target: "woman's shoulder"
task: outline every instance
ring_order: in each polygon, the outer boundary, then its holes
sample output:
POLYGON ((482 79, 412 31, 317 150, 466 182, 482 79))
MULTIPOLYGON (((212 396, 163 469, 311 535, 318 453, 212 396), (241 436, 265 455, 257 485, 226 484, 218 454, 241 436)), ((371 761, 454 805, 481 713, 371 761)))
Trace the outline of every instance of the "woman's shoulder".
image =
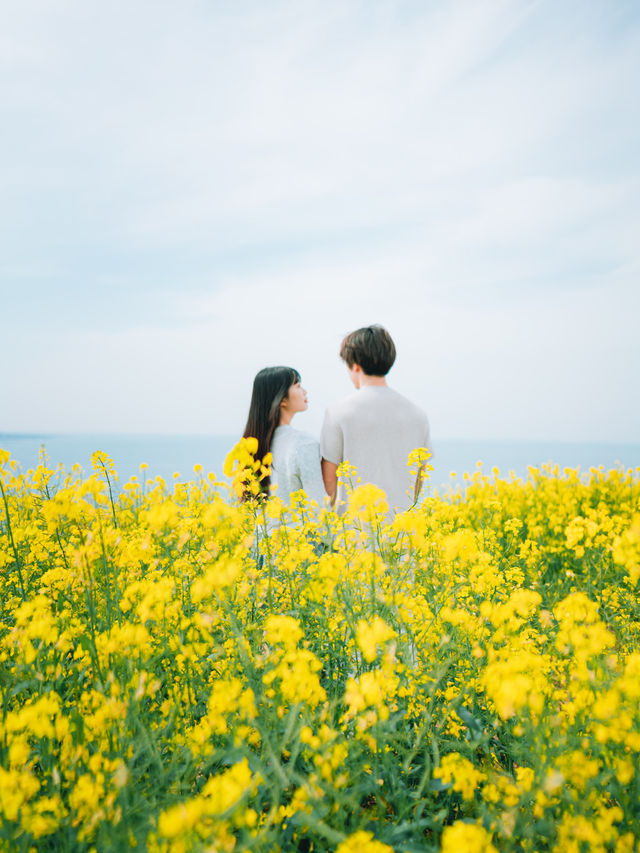
POLYGON ((308 448, 319 447, 319 442, 315 437, 308 433, 294 428, 289 425, 276 428, 272 444, 272 450, 275 444, 277 448, 285 448, 296 452, 308 448))
POLYGON ((281 446, 287 446, 299 448, 309 446, 314 446, 319 444, 318 440, 310 434, 294 428, 288 425, 278 427, 275 431, 272 441, 272 449, 274 444, 281 446))
POLYGON ((292 428, 292 433, 293 435, 292 440, 299 446, 310 446, 319 445, 318 441, 315 437, 308 433, 297 429, 292 428))

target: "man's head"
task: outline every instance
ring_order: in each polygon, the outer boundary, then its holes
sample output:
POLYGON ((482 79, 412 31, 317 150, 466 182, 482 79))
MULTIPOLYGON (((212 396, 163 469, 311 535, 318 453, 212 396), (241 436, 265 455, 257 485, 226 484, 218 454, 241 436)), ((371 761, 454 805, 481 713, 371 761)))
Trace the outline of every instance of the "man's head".
POLYGON ((357 365, 366 376, 384 377, 394 364, 396 353, 395 346, 390 335, 382 326, 374 325, 361 328, 349 334, 343 339, 340 349, 340 357, 345 361, 351 373, 357 365))

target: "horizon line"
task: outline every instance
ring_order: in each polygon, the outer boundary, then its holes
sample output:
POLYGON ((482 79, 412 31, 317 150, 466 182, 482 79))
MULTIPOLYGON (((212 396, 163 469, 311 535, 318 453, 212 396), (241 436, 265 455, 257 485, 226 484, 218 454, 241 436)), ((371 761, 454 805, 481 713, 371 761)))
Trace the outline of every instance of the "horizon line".
MULTIPOLYGON (((0 432, 0 442, 5 439, 12 440, 25 440, 67 438, 88 438, 92 437, 142 439, 166 438, 233 439, 240 440, 239 433, 170 432, 126 432, 112 431, 108 432, 92 431, 44 431, 34 432, 20 431, 12 432, 0 432)), ((640 445, 640 439, 600 438, 575 438, 571 439, 547 437, 475 437, 453 436, 431 436, 434 442, 474 443, 479 442, 495 444, 511 443, 518 444, 561 444, 574 445, 579 444, 624 445, 635 446, 640 445)))

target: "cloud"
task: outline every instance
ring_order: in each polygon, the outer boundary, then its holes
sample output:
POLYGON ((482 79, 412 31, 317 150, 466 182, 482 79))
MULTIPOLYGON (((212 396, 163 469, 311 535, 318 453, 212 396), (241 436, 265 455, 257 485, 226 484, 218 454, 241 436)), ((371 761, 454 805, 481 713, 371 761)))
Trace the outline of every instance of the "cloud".
POLYGON ((502 302, 469 303, 433 298, 429 286, 419 287, 419 271, 406 263, 396 284, 394 257, 376 263, 323 265, 303 278, 296 269, 279 276, 256 274, 229 280, 206 298, 193 301, 180 326, 160 327, 149 324, 119 331, 57 333, 22 354, 21 370, 7 378, 7 398, 23 403, 9 413, 8 428, 27 429, 32 422, 52 431, 69 429, 70 415, 75 429, 89 431, 239 433, 244 425, 253 375, 264 365, 286 363, 300 369, 312 405, 298 425, 317 434, 326 405, 351 390, 337 354, 342 334, 362 324, 382 321, 393 333, 400 356, 390 378, 394 386, 421 403, 429 413, 436 437, 602 439, 633 440, 638 411, 633 391, 638 354, 635 330, 640 298, 630 279, 616 274, 582 292, 550 291, 544 297, 525 291, 502 302), (37 388, 37 395, 24 395, 24 387, 37 388))
POLYGON ((640 427, 640 412, 627 391, 639 353, 630 319, 636 309, 639 127, 630 81, 638 76, 640 26, 628 6, 500 0, 445 4, 330 2, 220 3, 97 4, 58 0, 8 10, 1 39, 7 43, 0 91, 9 119, 0 147, 0 184, 5 202, 0 217, 5 347, 21 353, 9 384, 20 405, 5 416, 7 427, 233 432, 242 426, 251 377, 264 363, 292 362, 302 370, 311 393, 310 427, 317 428, 323 405, 349 387, 335 352, 343 333, 366 322, 384 322, 398 339, 401 355, 393 377, 400 388, 422 400, 442 435, 635 437, 640 427), (602 404, 593 416, 594 393, 602 404))

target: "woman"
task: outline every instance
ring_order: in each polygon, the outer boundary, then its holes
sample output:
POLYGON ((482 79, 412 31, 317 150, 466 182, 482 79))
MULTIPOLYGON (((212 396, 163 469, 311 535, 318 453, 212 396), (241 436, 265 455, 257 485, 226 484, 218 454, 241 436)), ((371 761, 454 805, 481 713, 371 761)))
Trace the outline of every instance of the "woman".
POLYGON ((275 492, 283 502, 289 503, 291 493, 303 489, 308 498, 317 502, 321 506, 326 495, 322 478, 319 445, 317 441, 309 435, 293 428, 291 422, 295 414, 308 408, 306 391, 301 385, 301 378, 298 372, 291 367, 277 366, 263 369, 255 376, 248 418, 243 437, 255 437, 259 443, 256 458, 263 459, 268 452, 272 453, 271 477, 264 477, 261 482, 263 493, 268 494, 275 492))

